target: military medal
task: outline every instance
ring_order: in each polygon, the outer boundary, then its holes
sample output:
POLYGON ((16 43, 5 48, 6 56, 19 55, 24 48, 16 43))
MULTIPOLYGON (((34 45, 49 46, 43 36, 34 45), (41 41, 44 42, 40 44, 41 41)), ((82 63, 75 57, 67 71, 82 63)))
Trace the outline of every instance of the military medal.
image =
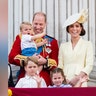
POLYGON ((48 54, 50 54, 52 50, 51 49, 51 48, 47 46, 45 50, 48 54))
POLYGON ((49 43, 47 44, 45 45, 47 46, 51 46, 51 44, 49 43))
POLYGON ((48 44, 47 42, 45 51, 49 54, 50 54, 52 50, 51 50, 50 46, 51 47, 50 41, 48 39, 48 44))

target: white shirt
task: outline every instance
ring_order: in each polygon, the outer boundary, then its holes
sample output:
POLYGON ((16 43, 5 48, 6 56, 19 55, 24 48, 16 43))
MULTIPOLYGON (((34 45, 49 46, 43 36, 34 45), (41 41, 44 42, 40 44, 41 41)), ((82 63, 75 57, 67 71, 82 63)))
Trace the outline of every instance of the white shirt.
POLYGON ((21 50, 24 50, 22 49, 33 47, 37 49, 37 47, 33 39, 33 42, 31 38, 33 37, 32 36, 27 34, 22 34, 21 43, 21 50))
MULTIPOLYGON (((20 79, 17 83, 15 87, 16 88, 38 88, 37 85, 37 83, 35 79, 34 80, 34 75, 33 77, 31 76, 26 75, 25 77, 21 78, 20 79)), ((41 84, 41 88, 46 88, 47 86, 43 78, 42 79, 41 84)))

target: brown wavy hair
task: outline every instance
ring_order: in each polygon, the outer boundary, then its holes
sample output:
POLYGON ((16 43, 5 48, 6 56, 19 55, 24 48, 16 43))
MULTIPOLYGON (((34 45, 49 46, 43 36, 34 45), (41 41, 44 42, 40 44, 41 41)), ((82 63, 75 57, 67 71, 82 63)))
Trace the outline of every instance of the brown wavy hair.
MULTIPOLYGON (((80 25, 82 28, 80 35, 80 36, 84 36, 86 33, 85 29, 84 28, 82 23, 80 23, 80 25)), ((69 31, 68 30, 70 25, 66 27, 66 30, 69 34, 69 31)))
POLYGON ((63 84, 67 84, 66 78, 62 69, 60 68, 54 68, 50 73, 50 77, 52 78, 54 73, 61 73, 61 74, 64 78, 63 84))

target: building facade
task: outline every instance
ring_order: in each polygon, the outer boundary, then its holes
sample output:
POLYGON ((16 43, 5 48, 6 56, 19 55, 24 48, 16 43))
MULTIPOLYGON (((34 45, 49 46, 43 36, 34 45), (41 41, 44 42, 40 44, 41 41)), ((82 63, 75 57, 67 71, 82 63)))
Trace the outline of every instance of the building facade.
POLYGON ((62 29, 63 24, 66 19, 72 14, 79 12, 83 9, 88 9, 88 20, 84 25, 86 31, 86 35, 82 38, 86 38, 84 39, 92 41, 94 50, 94 57, 96 57, 96 10, 96 0, 8 0, 8 52, 10 52, 11 47, 17 34, 19 34, 20 33, 19 28, 21 22, 23 21, 27 21, 32 22, 32 18, 34 13, 40 11, 46 13, 47 17, 47 34, 48 34, 53 37, 54 37, 58 40, 59 46, 61 42, 65 42, 69 40, 70 37, 64 29, 62 29))

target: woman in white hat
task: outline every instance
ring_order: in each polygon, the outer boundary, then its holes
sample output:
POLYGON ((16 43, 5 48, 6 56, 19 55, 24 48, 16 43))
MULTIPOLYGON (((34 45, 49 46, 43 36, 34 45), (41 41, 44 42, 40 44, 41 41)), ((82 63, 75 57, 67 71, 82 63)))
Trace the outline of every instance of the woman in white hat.
MULTIPOLYGON (((78 81, 80 79, 85 76, 89 76, 90 71, 91 72, 93 65, 93 50, 92 43, 89 41, 84 40, 81 36, 85 35, 85 31, 83 27, 83 23, 87 20, 87 10, 84 10, 79 13, 73 15, 68 18, 65 22, 63 28, 66 28, 66 30, 71 36, 71 40, 69 42, 63 43, 60 45, 59 54, 59 62, 58 67, 62 68, 64 71, 66 77, 68 81, 68 83, 72 84, 74 86, 78 81)), ((83 87, 87 87, 87 82, 83 82, 81 86, 83 87)))

